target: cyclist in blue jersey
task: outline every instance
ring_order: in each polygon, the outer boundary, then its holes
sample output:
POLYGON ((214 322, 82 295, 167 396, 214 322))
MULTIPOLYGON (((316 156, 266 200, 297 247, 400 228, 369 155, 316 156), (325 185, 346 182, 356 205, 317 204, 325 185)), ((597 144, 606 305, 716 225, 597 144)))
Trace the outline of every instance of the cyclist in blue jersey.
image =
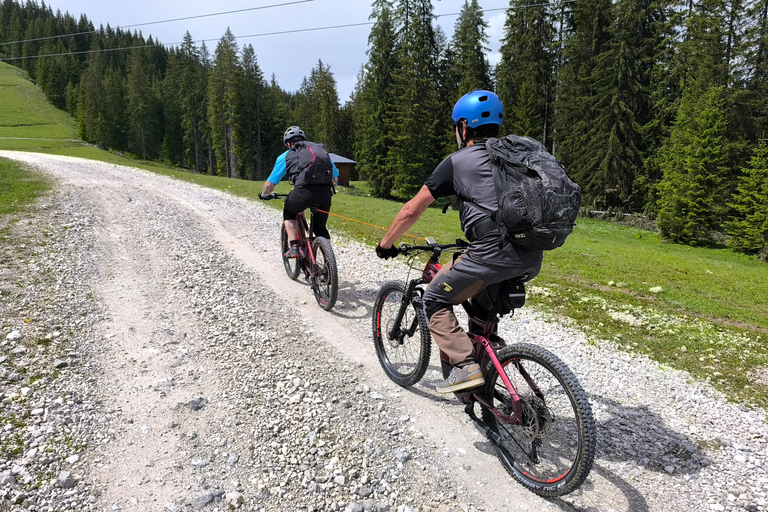
POLYGON ((294 188, 285 200, 283 216, 290 246, 285 254, 286 258, 295 258, 300 256, 297 244, 297 214, 312 206, 316 206, 320 211, 313 215, 314 235, 331 239, 326 226, 328 215, 331 205, 331 198, 334 192, 334 187, 338 182, 339 172, 322 144, 307 141, 305 134, 298 126, 291 126, 284 132, 284 142, 289 149, 277 158, 272 172, 265 182, 259 198, 263 200, 269 199, 276 185, 287 175, 294 188))

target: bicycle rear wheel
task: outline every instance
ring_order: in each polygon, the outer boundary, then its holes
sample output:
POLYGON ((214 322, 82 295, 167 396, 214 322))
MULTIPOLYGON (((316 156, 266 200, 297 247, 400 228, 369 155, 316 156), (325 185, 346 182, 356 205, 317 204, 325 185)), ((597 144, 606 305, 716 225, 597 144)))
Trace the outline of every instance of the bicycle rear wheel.
POLYGON ((281 254, 287 275, 293 280, 296 280, 301 270, 301 258, 286 258, 285 255, 289 248, 289 243, 286 229, 284 223, 281 224, 281 254))
POLYGON ((410 301, 405 306, 405 311, 399 326, 394 325, 403 301, 405 289, 400 282, 389 282, 382 286, 376 299, 373 310, 373 336, 376 353, 380 363, 387 376, 400 386, 410 386, 419 381, 425 374, 429 364, 431 345, 431 337, 428 328, 426 316, 422 308, 410 301))
POLYGON ((311 245, 314 253, 317 271, 313 286, 313 290, 317 303, 326 311, 332 309, 336 302, 338 294, 338 275, 336 262, 330 241, 323 237, 316 237, 311 245))
MULTIPOLYGON (((512 425, 483 407, 483 420, 490 431, 489 436, 496 446, 497 455, 513 478, 536 494, 546 497, 562 496, 578 488, 588 476, 594 460, 596 444, 596 428, 588 399, 573 373, 558 357, 541 347, 529 344, 516 344, 501 349, 497 354, 504 371, 521 400, 522 425, 512 425)), ((514 417, 511 398, 495 367, 489 361, 483 395, 501 414, 514 417)))

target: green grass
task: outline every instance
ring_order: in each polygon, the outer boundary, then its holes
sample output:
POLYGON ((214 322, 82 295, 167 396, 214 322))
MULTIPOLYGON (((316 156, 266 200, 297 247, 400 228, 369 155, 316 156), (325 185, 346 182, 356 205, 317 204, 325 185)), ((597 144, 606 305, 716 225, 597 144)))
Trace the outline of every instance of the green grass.
MULTIPOLYGON (((40 175, 31 171, 25 170, 13 162, 0 158, 0 215, 21 213, 27 210, 37 197, 47 192, 49 188, 48 182, 40 175)), ((0 231, 0 240, 6 237, 0 231)))
MULTIPOLYGON (((8 64, 0 62, 0 137, 32 138, 37 139, 57 139, 63 142, 70 139, 75 139, 75 122, 68 114, 50 105, 34 84, 29 81, 25 72, 8 64)), ((4 141, 2 149, 12 149, 7 146, 22 142, 4 141)))
MULTIPOLYGON (((768 375, 768 265, 753 258, 724 249, 698 248, 662 243, 655 233, 605 221, 580 218, 573 234, 562 248, 546 253, 542 272, 529 286, 529 303, 559 316, 571 318, 596 344, 608 339, 633 352, 645 353, 660 363, 685 370, 712 383, 735 399, 768 407, 768 382, 755 379, 754 375, 768 375)), ((48 105, 34 86, 25 79, 22 72, 0 62, 0 137, 36 136, 46 140, 0 139, 0 149, 17 149, 80 157, 132 166, 255 200, 263 183, 194 174, 71 142, 75 125, 67 115, 48 105)), ((369 197, 370 191, 365 182, 353 182, 334 197, 329 229, 373 246, 379 240, 404 201, 386 201, 369 197)), ((0 214, 21 212, 48 187, 42 177, 0 160, 0 214)), ((440 241, 451 241, 462 236, 456 210, 442 215, 440 205, 428 209, 409 234, 419 237, 431 236, 440 241)), ((286 193, 291 187, 283 182, 275 190, 286 193)), ((268 206, 282 209, 282 201, 269 201, 268 206)), ((7 228, 0 226, 0 239, 8 237, 7 228)), ((404 237, 402 241, 415 242, 412 238, 404 237)))

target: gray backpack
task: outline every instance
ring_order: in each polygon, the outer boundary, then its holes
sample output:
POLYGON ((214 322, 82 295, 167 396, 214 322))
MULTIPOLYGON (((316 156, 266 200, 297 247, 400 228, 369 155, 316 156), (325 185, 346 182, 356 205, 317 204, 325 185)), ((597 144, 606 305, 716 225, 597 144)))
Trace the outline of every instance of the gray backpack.
POLYGON ((501 242, 507 236, 514 245, 531 249, 550 250, 561 246, 572 231, 580 206, 581 188, 569 179, 560 163, 550 154, 540 142, 528 137, 509 135, 501 138, 491 138, 486 141, 486 147, 491 157, 498 202, 498 210, 493 212, 472 203, 499 225, 502 233, 501 242))
POLYGON ((326 185, 332 185, 333 181, 333 165, 329 154, 321 143, 316 143, 308 141, 299 141, 294 144, 286 158, 286 166, 290 163, 289 180, 296 187, 326 185))

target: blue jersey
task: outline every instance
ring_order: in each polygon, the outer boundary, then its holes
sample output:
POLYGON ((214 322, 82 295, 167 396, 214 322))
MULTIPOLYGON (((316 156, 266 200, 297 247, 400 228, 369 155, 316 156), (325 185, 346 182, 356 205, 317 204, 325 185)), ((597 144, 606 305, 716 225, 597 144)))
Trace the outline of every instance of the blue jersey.
MULTIPOLYGON (((289 149, 279 156, 276 161, 272 172, 266 180, 275 185, 276 185, 284 178, 288 171, 286 163, 286 157, 290 151, 289 149)), ((339 174, 338 170, 333 161, 331 161, 333 169, 333 178, 338 178, 339 174)))

